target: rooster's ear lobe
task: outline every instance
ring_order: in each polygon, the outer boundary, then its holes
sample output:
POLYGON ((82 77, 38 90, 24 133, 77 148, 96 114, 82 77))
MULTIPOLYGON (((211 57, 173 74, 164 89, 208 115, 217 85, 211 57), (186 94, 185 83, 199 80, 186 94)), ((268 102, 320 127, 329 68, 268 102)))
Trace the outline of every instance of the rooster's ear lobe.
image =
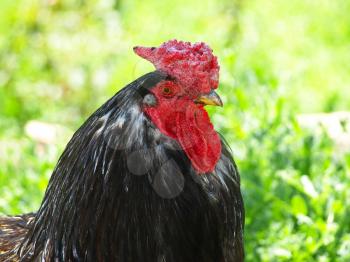
POLYGON ((157 104, 157 100, 155 96, 153 94, 149 93, 148 94, 144 96, 143 100, 143 104, 149 106, 155 106, 157 104))

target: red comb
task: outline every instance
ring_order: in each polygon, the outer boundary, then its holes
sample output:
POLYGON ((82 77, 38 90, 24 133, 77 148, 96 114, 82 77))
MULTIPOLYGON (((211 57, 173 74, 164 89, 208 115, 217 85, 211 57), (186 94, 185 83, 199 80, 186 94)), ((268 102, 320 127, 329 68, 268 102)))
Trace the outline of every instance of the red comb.
POLYGON ((175 79, 180 84, 195 96, 201 93, 207 93, 218 87, 219 71, 219 66, 217 61, 217 57, 213 55, 212 51, 209 46, 202 42, 192 44, 189 42, 184 42, 175 40, 171 40, 164 43, 158 48, 152 47, 134 47, 134 52, 138 55, 154 64, 156 69, 166 73, 175 79))

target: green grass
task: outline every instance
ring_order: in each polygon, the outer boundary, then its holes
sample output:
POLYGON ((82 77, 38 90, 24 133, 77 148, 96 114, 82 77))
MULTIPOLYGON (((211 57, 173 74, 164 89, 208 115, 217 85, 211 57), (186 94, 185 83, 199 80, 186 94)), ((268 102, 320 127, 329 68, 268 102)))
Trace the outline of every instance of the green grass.
POLYGON ((24 130, 26 123, 33 119, 62 125, 73 131, 103 102, 126 84, 146 72, 153 70, 151 65, 133 54, 132 47, 136 45, 157 45, 171 38, 207 42, 218 56, 221 66, 221 84, 219 91, 226 107, 210 110, 214 125, 226 137, 233 149, 241 174, 246 210, 245 244, 248 261, 350 261, 350 211, 348 203, 350 198, 350 154, 338 152, 332 142, 322 130, 304 130, 297 124, 296 115, 305 112, 349 110, 350 96, 350 54, 349 50, 350 36, 350 2, 345 0, 293 1, 274 0, 269 2, 260 0, 242 1, 201 1, 197 0, 185 1, 132 1, 95 0, 81 1, 65 0, 61 1, 1 0, 0 6, 0 214, 15 214, 34 211, 38 208, 52 170, 68 139, 66 135, 51 145, 40 145, 27 136, 24 130))

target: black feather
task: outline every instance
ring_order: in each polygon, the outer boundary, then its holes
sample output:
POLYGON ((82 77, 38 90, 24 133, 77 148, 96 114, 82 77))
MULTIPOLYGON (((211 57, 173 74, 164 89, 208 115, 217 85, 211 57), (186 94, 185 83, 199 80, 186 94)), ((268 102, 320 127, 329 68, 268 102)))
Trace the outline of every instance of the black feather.
POLYGON ((22 261, 80 261, 165 262, 243 262, 243 235, 244 213, 238 172, 227 145, 222 139, 222 154, 213 174, 197 175, 189 160, 176 141, 162 134, 142 112, 143 98, 154 85, 168 77, 156 71, 139 78, 124 88, 97 110, 75 133, 59 160, 50 180, 43 202, 17 252, 18 259, 22 261))

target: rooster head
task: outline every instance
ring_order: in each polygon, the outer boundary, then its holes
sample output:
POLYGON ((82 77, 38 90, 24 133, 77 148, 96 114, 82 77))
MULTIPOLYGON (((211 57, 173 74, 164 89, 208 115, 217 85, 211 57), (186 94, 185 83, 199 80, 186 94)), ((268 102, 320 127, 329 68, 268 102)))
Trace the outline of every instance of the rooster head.
POLYGON ((214 90, 218 87, 219 71, 219 66, 217 61, 217 57, 213 55, 212 50, 204 43, 193 43, 172 40, 164 43, 159 48, 151 47, 134 47, 135 53, 153 63, 157 70, 167 75, 167 79, 160 82, 151 89, 149 94, 144 97, 144 112, 152 121, 162 133, 178 141, 185 153, 191 161, 192 165, 199 174, 205 174, 213 171, 221 155, 221 144, 220 137, 214 129, 207 113, 204 108, 205 105, 215 105, 222 106, 221 99, 214 90))

